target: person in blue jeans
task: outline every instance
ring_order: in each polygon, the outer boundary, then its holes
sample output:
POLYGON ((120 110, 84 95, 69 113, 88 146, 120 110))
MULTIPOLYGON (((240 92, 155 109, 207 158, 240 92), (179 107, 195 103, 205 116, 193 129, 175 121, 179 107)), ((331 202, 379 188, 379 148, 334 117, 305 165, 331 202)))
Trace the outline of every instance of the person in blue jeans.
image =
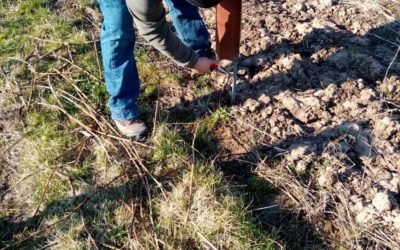
POLYGON ((176 33, 171 30, 165 19, 165 10, 161 0, 99 0, 100 6, 103 16, 103 22, 101 34, 101 49, 106 87, 110 95, 109 106, 114 121, 118 129, 125 135, 134 139, 143 139, 147 132, 146 124, 138 118, 139 111, 136 103, 140 93, 140 83, 136 63, 134 57, 135 32, 133 24, 134 22, 141 36, 162 53, 179 65, 191 68, 198 73, 208 73, 214 61, 209 58, 210 50, 209 34, 199 13, 198 7, 211 7, 217 5, 220 0, 166 0, 176 33))

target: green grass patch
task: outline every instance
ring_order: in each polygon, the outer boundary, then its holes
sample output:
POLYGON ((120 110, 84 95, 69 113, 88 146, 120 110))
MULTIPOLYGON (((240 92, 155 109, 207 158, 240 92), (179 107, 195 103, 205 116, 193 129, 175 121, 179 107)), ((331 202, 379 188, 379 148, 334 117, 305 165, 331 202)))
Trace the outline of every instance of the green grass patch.
POLYGON ((221 108, 216 111, 210 115, 206 117, 201 120, 198 128, 197 135, 195 143, 195 146, 203 155, 208 156, 216 152, 218 148, 217 139, 215 136, 213 131, 218 123, 223 123, 229 120, 230 112, 229 108, 221 108))
POLYGON ((193 174, 189 171, 183 175, 181 182, 176 185, 168 195, 167 199, 158 201, 157 208, 159 226, 162 233, 163 240, 166 244, 168 249, 175 249, 180 247, 191 248, 200 248, 210 242, 219 249, 275 249, 274 244, 267 236, 262 234, 259 228, 253 223, 248 220, 245 206, 241 197, 231 192, 231 191, 221 175, 216 172, 211 165, 195 165, 193 174))
POLYGON ((155 147, 152 159, 157 164, 166 165, 174 168, 179 166, 187 160, 188 147, 186 143, 177 131, 170 130, 166 125, 161 125, 158 129, 157 133, 153 139, 155 147))

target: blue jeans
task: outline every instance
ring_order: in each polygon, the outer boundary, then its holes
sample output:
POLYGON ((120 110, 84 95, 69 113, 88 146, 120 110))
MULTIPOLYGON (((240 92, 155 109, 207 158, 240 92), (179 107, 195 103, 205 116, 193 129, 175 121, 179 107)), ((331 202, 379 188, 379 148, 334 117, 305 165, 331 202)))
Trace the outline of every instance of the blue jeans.
MULTIPOLYGON (((105 83, 110 96, 109 105, 113 120, 125 120, 138 117, 139 113, 138 108, 136 103, 140 93, 140 83, 136 63, 134 56, 135 32, 133 26, 133 19, 126 6, 125 0, 99 0, 100 6, 103 16, 103 22, 101 34, 101 48, 104 71, 105 83)), ((204 23, 199 14, 198 8, 191 5, 185 0, 165 0, 169 8, 175 29, 177 34, 183 42, 197 52, 200 56, 204 56, 205 51, 209 49, 209 35, 204 23)))

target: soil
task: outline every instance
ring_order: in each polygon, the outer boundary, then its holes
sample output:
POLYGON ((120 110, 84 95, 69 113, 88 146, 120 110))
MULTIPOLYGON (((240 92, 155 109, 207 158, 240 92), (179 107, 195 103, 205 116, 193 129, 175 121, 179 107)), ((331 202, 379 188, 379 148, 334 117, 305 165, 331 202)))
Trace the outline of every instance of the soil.
MULTIPOLYGON (((281 208, 264 211, 257 216, 272 231, 277 228, 294 227, 283 210, 289 209, 304 221, 303 227, 308 227, 332 247, 344 246, 353 249, 376 248, 400 249, 400 61, 396 56, 400 26, 397 22, 388 20, 372 11, 366 11, 364 6, 357 6, 334 0, 268 1, 245 0, 243 4, 243 17, 240 53, 242 59, 236 104, 230 104, 226 77, 213 73, 207 86, 212 92, 201 96, 192 88, 183 85, 163 86, 158 100, 161 112, 174 122, 193 120, 222 107, 231 108, 231 117, 228 122, 221 123, 213 130, 218 146, 218 154, 213 156, 214 161, 227 173, 241 173, 243 165, 281 190, 281 195, 266 203, 273 206, 277 204, 281 208)), ((215 42, 215 12, 211 9, 202 12, 211 34, 215 42)), ((8 190, 7 172, 3 170, 0 174, 0 192, 8 190)), ((3 126, 2 118, 10 125, 10 118, 0 117, 0 132, 16 131, 3 126)), ((13 205, 13 201, 3 194, 1 203, 13 205)), ((3 159, 0 163, 12 169, 12 160, 3 159)), ((13 141, 23 135, 13 133, 13 138, 1 138, 5 141, 13 141)), ((188 86, 197 79, 186 75, 188 86)), ((399 13, 391 13, 399 18, 399 13)))
MULTIPOLYGON (((179 114, 183 112, 194 114, 198 117, 210 110, 223 106, 232 108, 232 116, 229 122, 221 124, 214 130, 219 146, 219 163, 226 168, 233 162, 251 162, 258 174, 291 196, 290 208, 299 212, 322 237, 331 240, 333 246, 345 246, 349 248, 400 248, 400 109, 400 60, 395 57, 398 46, 399 23, 389 21, 362 6, 349 5, 341 1, 293 1, 244 1, 243 6, 242 37, 240 50, 242 57, 241 64, 243 68, 238 87, 237 103, 230 106, 226 83, 222 76, 215 74, 210 84, 215 91, 199 98, 183 87, 161 95, 161 107, 179 114), (184 97, 178 93, 186 93, 184 97)), ((205 10, 203 14, 214 40, 215 19, 213 10, 205 10)))

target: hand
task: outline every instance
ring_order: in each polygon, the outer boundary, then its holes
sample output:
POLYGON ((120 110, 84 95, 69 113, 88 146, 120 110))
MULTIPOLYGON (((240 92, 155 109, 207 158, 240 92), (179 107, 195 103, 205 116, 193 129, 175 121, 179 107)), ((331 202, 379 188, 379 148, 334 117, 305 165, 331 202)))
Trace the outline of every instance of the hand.
POLYGON ((206 57, 200 57, 197 62, 196 64, 193 68, 194 73, 201 74, 203 74, 211 72, 211 65, 215 63, 214 61, 206 57))

